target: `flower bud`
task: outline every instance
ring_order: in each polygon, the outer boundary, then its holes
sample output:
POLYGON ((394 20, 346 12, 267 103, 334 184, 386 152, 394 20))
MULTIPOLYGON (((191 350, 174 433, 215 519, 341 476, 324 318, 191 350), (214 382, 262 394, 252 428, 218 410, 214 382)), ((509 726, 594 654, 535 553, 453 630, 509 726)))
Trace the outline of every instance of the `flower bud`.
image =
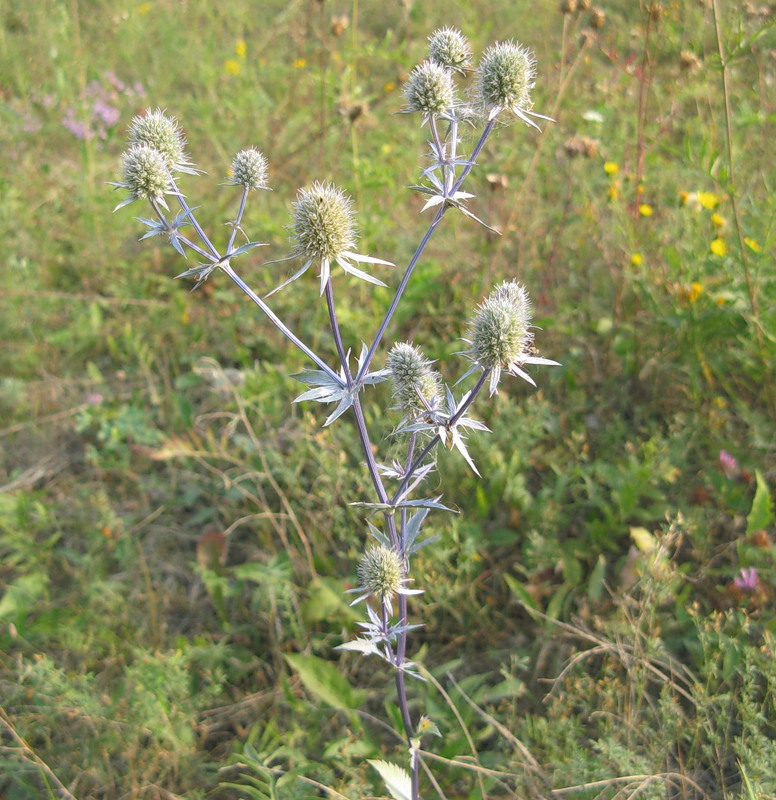
POLYGON ((404 585, 404 571, 401 557, 396 551, 383 545, 369 545, 358 566, 357 572, 361 587, 371 595, 380 598, 384 604, 390 603, 393 595, 401 591, 404 585))
POLYGON ((138 198, 159 201, 163 201, 163 195, 171 190, 171 178, 167 161, 163 154, 148 145, 141 144, 133 146, 122 155, 122 168, 123 186, 128 189, 133 200, 138 198))
POLYGON ((478 308, 469 327, 469 338, 472 345, 470 353, 473 360, 485 369, 499 370, 503 369, 508 370, 515 364, 522 364, 532 352, 533 334, 530 329, 531 309, 527 292, 523 286, 516 282, 505 282, 495 289, 478 308))
POLYGON ((137 145, 147 145, 162 154, 169 170, 173 171, 188 167, 190 163, 187 158, 185 151, 185 138, 176 119, 165 114, 160 108, 155 111, 148 110, 144 115, 135 116, 130 124, 128 140, 130 147, 137 145))
POLYGON ((352 250, 356 243, 356 230, 353 218, 352 201, 343 191, 333 185, 314 182, 310 188, 299 190, 292 212, 294 237, 297 244, 297 254, 311 260, 331 261, 346 252, 352 250))
POLYGON ((448 69, 433 61, 427 60, 413 68, 404 87, 404 93, 407 100, 407 112, 419 112, 427 116, 443 113, 451 108, 455 100, 455 94, 452 76, 448 69))
POLYGON ((477 97, 488 113, 504 108, 524 111, 531 108, 530 92, 533 87, 536 73, 535 60, 528 49, 513 41, 495 43, 484 53, 477 71, 477 97))
POLYGON ((248 190, 267 189, 268 162, 265 156, 258 150, 254 148, 239 151, 232 161, 230 183, 234 185, 243 186, 248 190))
POLYGON ((429 37, 428 57, 430 61, 448 69, 464 73, 471 60, 471 50, 468 41, 459 30, 451 28, 444 28, 436 31, 429 37))
POLYGON ((398 402, 398 406, 406 418, 413 419, 425 411, 438 405, 441 399, 440 375, 431 369, 431 363, 423 355, 420 349, 408 343, 396 343, 388 354, 387 365, 391 372, 395 398, 398 402))

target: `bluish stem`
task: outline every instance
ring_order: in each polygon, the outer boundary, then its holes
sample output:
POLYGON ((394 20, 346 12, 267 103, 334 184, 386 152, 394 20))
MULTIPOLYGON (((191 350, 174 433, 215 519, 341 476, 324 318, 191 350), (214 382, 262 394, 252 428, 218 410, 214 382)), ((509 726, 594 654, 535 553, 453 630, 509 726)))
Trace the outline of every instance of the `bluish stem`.
MULTIPOLYGON (((422 464, 426 457, 434 448, 439 442, 441 438, 439 434, 436 434, 423 449, 405 475, 394 495, 391 502, 396 503, 406 489, 413 475, 422 464)), ((490 375, 491 369, 485 369, 467 399, 450 419, 447 423, 447 427, 452 427, 471 405, 477 397, 490 375)))
MULTIPOLYGON (((360 381, 367 373, 379 345, 396 310, 416 265, 436 228, 449 206, 443 203, 440 207, 414 254, 397 289, 393 300, 369 349, 366 359, 360 369, 355 382, 360 381)), ((476 159, 496 124, 495 117, 485 127, 469 159, 470 163, 465 166, 452 188, 450 193, 451 197, 458 191, 474 165, 476 159)))
POLYGON ((232 229, 226 251, 228 253, 232 251, 237 232, 240 226, 245 209, 249 190, 247 186, 243 186, 243 191, 241 197, 237 215, 232 225, 232 229))
POLYGON ((316 354, 295 335, 287 327, 268 306, 239 276, 228 263, 224 263, 220 268, 260 309, 284 336, 331 378, 341 385, 342 381, 341 377, 335 372, 316 354))

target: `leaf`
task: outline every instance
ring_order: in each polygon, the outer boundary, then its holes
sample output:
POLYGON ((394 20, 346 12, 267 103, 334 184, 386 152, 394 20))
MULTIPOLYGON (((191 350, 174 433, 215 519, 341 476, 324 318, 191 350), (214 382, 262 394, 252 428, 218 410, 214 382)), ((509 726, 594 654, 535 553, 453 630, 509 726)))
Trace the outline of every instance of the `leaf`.
POLYGON ((410 800, 411 792, 411 780, 409 774, 402 768, 388 762, 369 759, 369 762, 380 774, 387 788, 394 800, 410 800))
POLYGON ((504 574, 504 578, 514 598, 529 611, 539 611, 538 606, 535 599, 525 587, 516 579, 512 575, 504 574))
POLYGON ((367 691, 354 689, 347 680, 332 663, 313 655, 295 654, 287 654, 283 657, 298 676, 309 693, 322 702, 332 707, 345 710, 360 709, 366 699, 367 691))
POLYGON ((657 546, 657 543, 654 535, 644 527, 630 527, 630 533, 631 537, 640 551, 647 554, 654 552, 657 546))
POLYGON ((760 471, 756 469, 755 473, 756 479, 756 489, 750 513, 747 517, 747 526, 746 530, 747 534, 751 534, 759 530, 765 529, 773 522, 774 516, 772 499, 766 483, 760 471))
POLYGON ((356 639, 337 646, 335 649, 358 652, 364 655, 374 654, 377 655, 381 655, 380 651, 376 643, 370 640, 361 638, 356 638, 356 639))
POLYGON ((0 620, 9 620, 18 622, 25 618, 38 602, 46 597, 48 588, 48 577, 41 573, 33 573, 18 578, 14 581, 8 584, 5 592, 0 600, 0 620))
POLYGON ((599 554, 598 559, 591 573, 588 581, 587 596, 589 601, 594 603, 599 601, 603 593, 606 569, 606 559, 603 554, 599 554))

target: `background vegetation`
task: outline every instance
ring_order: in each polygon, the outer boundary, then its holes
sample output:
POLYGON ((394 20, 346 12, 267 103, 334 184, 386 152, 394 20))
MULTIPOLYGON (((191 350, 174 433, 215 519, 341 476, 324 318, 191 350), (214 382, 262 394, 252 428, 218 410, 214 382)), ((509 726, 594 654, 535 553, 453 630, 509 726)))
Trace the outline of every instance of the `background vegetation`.
MULTIPOLYGON (((248 2, 9 0, 0 13, 0 227, 5 253, 0 283, 0 795, 9 798, 277 798, 373 796, 382 790, 366 758, 401 760, 379 719, 394 712, 386 670, 332 649, 353 634, 353 617, 344 595, 366 536, 361 516, 349 506, 366 488, 350 426, 323 430, 320 409, 289 404, 299 386, 285 376, 305 366, 227 281, 213 279, 194 295, 172 277, 183 269, 178 254, 154 240, 138 243, 141 229, 110 191, 129 118, 150 105, 180 117, 195 160, 209 175, 185 185, 212 230, 234 212, 235 190, 217 188, 234 151, 254 144, 269 156, 273 191, 251 205, 245 227, 269 246, 242 268, 250 283, 263 291, 285 278, 285 265, 262 267, 261 259, 285 255, 289 203, 297 186, 332 179, 356 197, 366 252, 405 264, 424 229, 418 198, 403 188, 416 181, 425 142, 414 118, 399 116, 402 82, 437 26, 457 25, 480 51, 494 39, 518 38, 538 54, 535 110, 558 119, 540 135, 523 125, 504 129, 489 144, 473 177, 475 212, 505 233, 499 239, 460 216, 447 218, 422 262, 393 329, 394 340, 412 338, 452 374, 465 318, 497 278, 525 281, 536 303, 542 353, 564 365, 541 373, 539 392, 514 380, 478 412, 494 432, 470 443, 485 480, 477 481, 460 458, 441 458, 441 489, 462 513, 434 519, 441 540, 423 552, 415 579, 427 592, 414 607, 426 626, 414 643, 432 681, 415 691, 444 736, 429 743, 426 797, 769 798, 776 796, 776 684, 772 486, 774 482, 774 173, 776 40, 770 3, 605 1, 599 9, 553 0, 248 2)), ((325 312, 312 279, 278 294, 274 308, 320 352, 327 342, 325 312)), ((339 322, 353 345, 373 331, 388 294, 341 279, 351 303, 339 322)), ((373 421, 390 431, 387 397, 374 391, 373 421)))

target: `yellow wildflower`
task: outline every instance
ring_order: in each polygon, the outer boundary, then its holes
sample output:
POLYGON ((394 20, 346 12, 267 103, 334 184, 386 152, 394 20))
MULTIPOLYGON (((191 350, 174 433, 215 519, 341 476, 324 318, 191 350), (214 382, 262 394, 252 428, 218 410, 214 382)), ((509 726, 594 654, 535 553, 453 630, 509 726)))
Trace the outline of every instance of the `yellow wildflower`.
POLYGON ((238 39, 235 45, 235 55, 239 58, 245 58, 247 50, 247 46, 244 39, 238 39))
POLYGON ((750 237, 745 237, 744 240, 745 244, 755 253, 760 253, 762 248, 758 242, 754 238, 750 237))
POLYGON ((140 16, 146 14, 151 11, 152 7, 152 3, 146 1, 137 7, 137 12, 140 16))
POLYGON ((653 209, 651 205, 644 203, 639 206, 639 212, 641 216, 648 217, 653 214, 653 209))
POLYGON ((643 262, 643 258, 641 254, 636 252, 631 255, 631 264, 636 267, 640 266, 643 262))
POLYGON ((293 61, 293 67, 297 69, 302 69, 306 67, 307 61, 303 58, 299 58, 293 61))
POLYGON ((616 200, 619 196, 619 191, 618 187, 616 183, 612 183, 609 188, 607 193, 610 200, 616 200))
POLYGON ((240 64, 237 60, 233 59, 227 59, 224 63, 224 69, 227 74, 235 76, 239 74, 240 70, 240 64))
POLYGON ((394 81, 389 81, 384 85, 383 90, 384 92, 388 93, 392 91, 396 88, 396 85, 394 81))
POLYGON ((619 166, 616 162, 610 161, 604 162, 604 171, 609 175, 616 175, 619 171, 619 166))
POLYGON ((727 254, 727 246, 725 240, 719 237, 710 242, 710 250, 713 254, 721 257, 727 254))
POLYGON ((711 215, 711 220, 714 226, 718 228, 724 227, 726 221, 724 217, 717 212, 711 215))
POLYGON ((698 202, 704 209, 713 210, 718 205, 719 199, 716 195, 710 192, 697 192, 697 198, 698 202))
POLYGON ((698 298, 703 292, 703 288, 702 284, 696 281, 691 284, 690 288, 687 293, 687 298, 689 303, 691 304, 695 303, 698 298))

